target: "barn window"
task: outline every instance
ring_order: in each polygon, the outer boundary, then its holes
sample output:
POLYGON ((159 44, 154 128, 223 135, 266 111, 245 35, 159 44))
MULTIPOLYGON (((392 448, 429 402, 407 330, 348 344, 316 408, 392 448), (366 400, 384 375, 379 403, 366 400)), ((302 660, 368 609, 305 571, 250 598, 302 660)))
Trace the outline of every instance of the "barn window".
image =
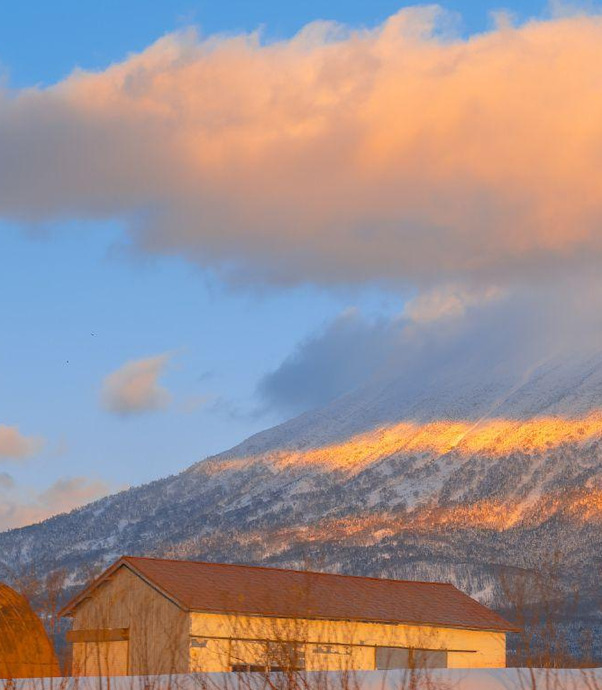
POLYGON ((447 652, 443 650, 434 650, 414 649, 395 647, 376 647, 376 669, 380 670, 401 669, 424 669, 447 668, 447 652))
POLYGON ((387 647, 376 647, 376 669, 382 670, 410 668, 410 650, 405 648, 387 647))

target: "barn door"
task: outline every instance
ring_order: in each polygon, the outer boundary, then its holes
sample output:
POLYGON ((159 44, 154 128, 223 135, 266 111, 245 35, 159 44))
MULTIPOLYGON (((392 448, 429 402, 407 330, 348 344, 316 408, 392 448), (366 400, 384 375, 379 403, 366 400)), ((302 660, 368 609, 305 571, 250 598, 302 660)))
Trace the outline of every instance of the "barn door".
POLYGON ((114 641, 87 642, 74 644, 73 666, 73 676, 95 676, 104 677, 128 675, 129 667, 129 644, 128 640, 114 641))

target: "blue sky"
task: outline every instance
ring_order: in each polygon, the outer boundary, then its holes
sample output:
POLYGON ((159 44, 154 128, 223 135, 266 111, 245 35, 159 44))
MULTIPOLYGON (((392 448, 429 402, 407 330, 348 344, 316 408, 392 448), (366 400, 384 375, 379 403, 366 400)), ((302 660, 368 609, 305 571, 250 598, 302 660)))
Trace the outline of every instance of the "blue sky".
MULTIPOLYGON (((106 0, 100 3, 89 0, 59 0, 49 3, 38 0, 25 0, 21 2, 5 2, 0 9, 0 59, 12 85, 21 86, 40 83, 49 84, 66 76, 74 67, 101 68, 131 52, 141 50, 165 33, 193 24, 199 26, 204 33, 251 31, 261 27, 270 38, 289 37, 306 24, 317 19, 330 19, 354 25, 374 26, 405 5, 397 0, 372 0, 368 2, 353 0, 306 0, 302 2, 282 2, 274 0, 224 0, 220 2, 195 2, 188 0, 106 0)), ((502 9, 510 10, 519 18, 535 16, 545 11, 547 3, 541 0, 510 0, 500 3, 477 0, 451 0, 441 4, 460 15, 466 32, 478 31, 490 26, 490 12, 502 9)))
MULTIPOLYGON (((12 501, 30 501, 58 480, 82 476, 101 480, 112 488, 143 482, 178 471, 206 455, 224 450, 253 432, 286 418, 291 409, 266 409, 256 390, 262 379, 295 352, 295 347, 352 307, 371 318, 389 318, 400 312, 411 289, 387 290, 372 285, 323 287, 308 284, 292 287, 226 284, 213 272, 182 257, 141 254, 129 251, 125 229, 118 219, 85 219, 30 226, 7 219, 0 224, 0 286, 3 332, 0 341, 0 424, 18 428, 24 436, 41 438, 44 442, 30 458, 0 463, 0 474, 10 475, 12 501), (129 362, 164 354, 169 358, 159 380, 172 399, 164 408, 125 415, 115 414, 102 401, 103 380, 129 362)), ((145 48, 164 34, 195 24, 205 34, 252 31, 261 26, 267 40, 288 38, 313 19, 330 19, 356 26, 374 27, 403 6, 390 0, 281 2, 256 0, 209 2, 142 0, 61 0, 53 1, 4 2, 0 8, 0 60, 6 85, 15 92, 31 86, 49 86, 64 79, 76 67, 99 70, 145 48)), ((461 14, 465 35, 491 27, 490 12, 501 8, 497 3, 451 0, 444 7, 461 14)), ((543 14, 546 3, 511 0, 502 6, 519 18, 543 14)))
POLYGON ((81 472, 82 467, 120 484, 138 482, 183 468, 208 454, 226 449, 251 432, 283 418, 276 412, 260 415, 261 403, 255 399, 255 389, 261 375, 275 368, 300 339, 352 303, 375 313, 396 307, 393 297, 372 290, 362 294, 324 293, 312 287, 280 291, 233 289, 180 260, 131 258, 114 250, 122 234, 118 224, 82 228, 74 222, 38 237, 27 236, 11 225, 2 225, 0 249, 5 268, 0 276, 0 293, 11 297, 3 306, 5 329, 0 347, 3 396, 0 405, 3 423, 19 426, 28 435, 42 435, 48 442, 43 456, 10 471, 40 485, 56 474, 58 467, 66 474, 81 472), (100 394, 103 378, 126 362, 161 353, 172 353, 163 380, 175 399, 168 410, 120 418, 101 409, 100 394))

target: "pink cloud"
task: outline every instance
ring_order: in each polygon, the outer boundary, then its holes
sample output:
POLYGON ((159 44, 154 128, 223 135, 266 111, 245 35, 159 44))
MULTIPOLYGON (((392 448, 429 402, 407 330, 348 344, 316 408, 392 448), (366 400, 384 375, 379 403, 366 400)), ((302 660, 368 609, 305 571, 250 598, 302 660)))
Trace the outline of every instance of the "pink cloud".
POLYGON ((40 492, 36 492, 16 486, 13 481, 0 482, 0 530, 10 529, 23 526, 41 521, 53 515, 69 511, 107 495, 110 490, 109 485, 100 480, 93 480, 83 477, 66 478, 60 479, 46 489, 40 492))
POLYGON ((24 436, 17 427, 13 426, 0 425, 0 461, 5 460, 23 460, 33 455, 40 449, 43 444, 43 439, 24 436))
POLYGON ((112 412, 124 415, 149 411, 164 408, 169 404, 171 397, 168 391, 159 384, 159 378, 164 372, 169 360, 169 355, 166 354, 128 362, 114 372, 107 376, 103 384, 102 397, 105 408, 112 412))

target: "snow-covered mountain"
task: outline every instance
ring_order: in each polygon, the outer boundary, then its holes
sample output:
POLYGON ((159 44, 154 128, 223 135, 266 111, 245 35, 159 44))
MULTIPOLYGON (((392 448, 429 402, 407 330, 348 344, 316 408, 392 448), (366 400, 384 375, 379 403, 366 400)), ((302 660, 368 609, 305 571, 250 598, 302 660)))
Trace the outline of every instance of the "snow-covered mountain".
POLYGON ((229 451, 197 463, 183 473, 114 495, 40 524, 0 534, 0 560, 10 564, 34 564, 39 571, 68 567, 75 583, 86 566, 105 565, 122 554, 150 554, 221 561, 278 564, 352 573, 450 580, 488 602, 496 599, 496 573, 499 566, 535 566, 559 550, 568 577, 579 583, 584 594, 598 590, 602 546, 602 353, 551 359, 529 368, 483 366, 460 357, 434 370, 415 372, 374 384, 254 436, 229 451))

